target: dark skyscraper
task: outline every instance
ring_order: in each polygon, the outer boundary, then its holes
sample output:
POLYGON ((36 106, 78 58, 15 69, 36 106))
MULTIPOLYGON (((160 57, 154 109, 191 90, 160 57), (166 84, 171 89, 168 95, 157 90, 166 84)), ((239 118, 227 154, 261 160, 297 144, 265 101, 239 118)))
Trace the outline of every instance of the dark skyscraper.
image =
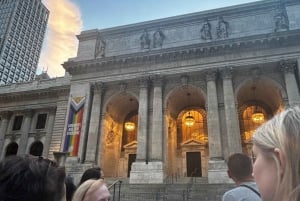
POLYGON ((0 85, 18 82, 27 81, 34 79, 45 33, 49 14, 49 10, 42 4, 41 0, 0 0, 0 85))

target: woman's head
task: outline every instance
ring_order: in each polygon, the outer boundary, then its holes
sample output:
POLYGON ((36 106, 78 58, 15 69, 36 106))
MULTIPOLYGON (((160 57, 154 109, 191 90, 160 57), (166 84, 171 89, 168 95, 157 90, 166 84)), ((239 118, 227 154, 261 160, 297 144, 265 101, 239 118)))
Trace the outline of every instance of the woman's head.
POLYGON ((103 172, 100 167, 92 167, 94 168, 90 168, 86 170, 85 171, 82 176, 80 180, 79 185, 80 185, 86 181, 90 179, 95 179, 95 180, 103 178, 103 172))
POLYGON ((273 117, 273 118, 257 129, 253 137, 253 151, 256 156, 256 160, 253 167, 253 174, 262 195, 263 200, 269 201, 286 200, 295 200, 300 199, 299 191, 300 175, 299 169, 300 167, 300 107, 295 107, 287 110, 273 117))
POLYGON ((102 179, 95 180, 91 179, 86 181, 78 187, 73 197, 73 201, 108 201, 110 194, 108 189, 102 179))

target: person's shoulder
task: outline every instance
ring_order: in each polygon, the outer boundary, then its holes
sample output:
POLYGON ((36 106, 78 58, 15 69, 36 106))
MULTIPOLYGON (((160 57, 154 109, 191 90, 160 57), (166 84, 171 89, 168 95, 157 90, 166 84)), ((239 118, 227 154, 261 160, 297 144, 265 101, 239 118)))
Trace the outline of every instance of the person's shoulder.
POLYGON ((239 187, 236 187, 232 189, 225 192, 223 196, 222 201, 237 201, 238 195, 239 193, 237 192, 241 190, 237 188, 239 187))

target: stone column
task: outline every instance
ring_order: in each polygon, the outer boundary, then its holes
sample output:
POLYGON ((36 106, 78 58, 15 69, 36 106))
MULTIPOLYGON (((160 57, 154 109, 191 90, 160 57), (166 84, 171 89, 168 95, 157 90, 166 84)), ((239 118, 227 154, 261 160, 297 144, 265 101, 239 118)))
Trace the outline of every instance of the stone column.
POLYGON ((152 149, 151 157, 151 161, 162 161, 163 157, 162 155, 163 131, 163 112, 162 93, 162 89, 163 81, 161 77, 155 77, 153 80, 154 88, 153 97, 153 101, 152 130, 152 138, 151 147, 152 145, 151 151, 152 149))
MULTIPOLYGON (((155 128, 152 134, 156 135, 152 137, 152 148, 155 149, 157 148, 159 150, 152 150, 151 159, 154 160, 149 162, 147 157, 148 147, 147 137, 148 133, 148 127, 147 129, 148 121, 148 80, 143 80, 140 84, 139 104, 138 131, 137 159, 132 165, 130 176, 130 183, 163 183, 164 176, 163 175, 162 152, 162 121, 155 125, 157 120, 153 121, 153 127, 158 126, 158 128, 155 128), (159 143, 156 145, 153 143, 159 143), (161 160, 159 161, 153 161, 155 160, 161 160)), ((161 101, 162 91, 161 86, 156 85, 154 91, 154 99, 153 104, 159 104, 154 106, 153 107, 153 118, 157 118, 162 120, 162 99, 161 101)))
POLYGON ((296 64, 292 62, 286 61, 282 61, 281 60, 280 65, 282 72, 283 70, 286 87, 287 93, 289 106, 299 105, 300 101, 299 91, 295 75, 296 64))
POLYGON ((241 153, 242 151, 241 142, 241 138, 239 126, 239 121, 237 113, 234 95, 232 80, 232 70, 233 69, 225 67, 227 68, 222 69, 221 73, 223 81, 224 106, 225 110, 225 117, 226 127, 227 139, 228 153, 229 155, 235 153, 241 153))
POLYGON ((0 113, 2 121, 1 123, 0 132, 0 160, 2 155, 2 154, 4 147, 5 135, 7 131, 9 120, 11 116, 12 113, 8 111, 5 111, 0 113))
POLYGON ((216 83, 216 71, 210 71, 206 73, 207 85, 207 123, 208 131, 209 149, 209 153, 210 157, 208 166, 208 183, 224 183, 229 181, 227 174, 227 167, 223 158, 220 130, 220 124, 218 106, 217 92, 216 83))
POLYGON ((48 115, 47 125, 46 134, 45 145, 43 151, 43 156, 47 158, 49 157, 49 153, 50 145, 52 138, 52 133, 54 125, 55 118, 56 112, 56 108, 50 108, 48 115))
POLYGON ((210 160, 218 160, 223 159, 222 149, 221 145, 220 124, 219 120, 218 103, 217 96, 216 81, 216 72, 214 71, 210 71, 212 72, 208 72, 206 76, 207 80, 207 124, 208 130, 209 146, 209 150, 210 160))
POLYGON ((85 158, 85 162, 95 164, 97 160, 97 147, 99 143, 100 129, 100 121, 102 102, 102 98, 103 90, 104 88, 103 83, 94 83, 93 87, 94 91, 93 100, 91 110, 91 115, 90 120, 88 137, 87 142, 86 154, 85 158))
POLYGON ((137 149, 137 155, 136 160, 139 161, 144 161, 148 160, 147 156, 148 148, 147 137, 148 133, 148 94, 149 80, 146 78, 141 80, 140 81, 139 103, 138 116, 138 134, 137 138, 138 142, 137 149))
POLYGON ((22 123, 21 136, 19 146, 17 154, 19 155, 26 154, 26 150, 27 146, 28 138, 30 130, 32 118, 32 114, 33 114, 32 110, 26 110, 24 113, 25 118, 23 124, 22 123))

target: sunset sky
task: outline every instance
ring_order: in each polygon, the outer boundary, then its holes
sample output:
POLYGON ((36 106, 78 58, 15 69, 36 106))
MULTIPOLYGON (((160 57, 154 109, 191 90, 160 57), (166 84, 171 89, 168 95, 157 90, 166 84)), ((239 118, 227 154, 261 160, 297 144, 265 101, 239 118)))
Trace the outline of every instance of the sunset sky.
POLYGON ((61 64, 68 60, 68 58, 76 57, 78 42, 76 36, 83 30, 96 29, 100 29, 135 23, 157 19, 196 12, 206 10, 241 4, 245 3, 254 2, 254 0, 41 0, 50 11, 50 15, 46 34, 38 67, 38 75, 44 70, 52 77, 57 77, 64 76, 65 72, 61 64))

